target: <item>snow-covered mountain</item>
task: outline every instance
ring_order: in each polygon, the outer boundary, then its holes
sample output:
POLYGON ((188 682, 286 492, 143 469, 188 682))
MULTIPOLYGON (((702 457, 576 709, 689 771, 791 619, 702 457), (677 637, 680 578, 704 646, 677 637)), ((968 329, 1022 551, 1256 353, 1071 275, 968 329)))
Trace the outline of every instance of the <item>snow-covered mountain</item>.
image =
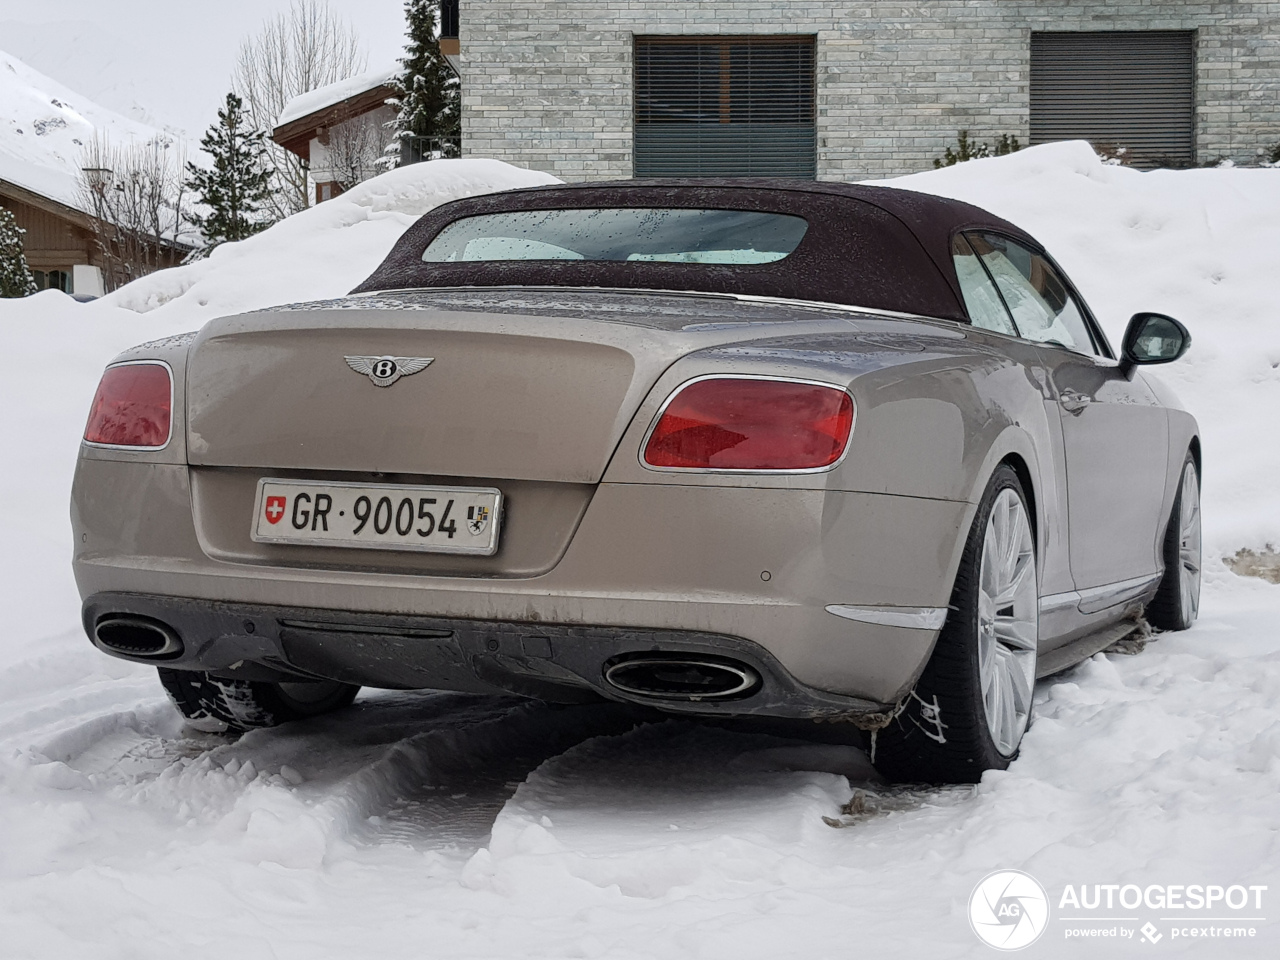
POLYGON ((33 23, 0 19, 0 47, 39 72, 58 79, 72 89, 89 93, 96 103, 134 121, 189 136, 213 118, 212 110, 195 110, 185 72, 193 68, 182 46, 159 44, 121 23, 117 10, 104 11, 103 23, 88 19, 33 23), (180 76, 184 82, 171 81, 180 76))
MULTIPOLYGON (((217 4, 167 3, 161 0, 42 0, 38 3, 0 0, 0 47, 37 70, 87 94, 98 103, 126 117, 198 139, 214 119, 231 85, 240 43, 261 31, 264 22, 290 10, 290 0, 219 0, 217 4)), ((355 30, 371 64, 391 63, 405 52, 405 22, 402 1, 371 3, 366 0, 327 0, 327 6, 355 30)))
MULTIPOLYGON (((78 209, 76 184, 82 150, 98 133, 117 145, 147 141, 159 135, 181 146, 177 138, 152 126, 125 117, 103 107, 37 71, 10 54, 0 50, 0 179, 78 209)), ((194 157, 195 150, 187 146, 187 156, 194 157)))

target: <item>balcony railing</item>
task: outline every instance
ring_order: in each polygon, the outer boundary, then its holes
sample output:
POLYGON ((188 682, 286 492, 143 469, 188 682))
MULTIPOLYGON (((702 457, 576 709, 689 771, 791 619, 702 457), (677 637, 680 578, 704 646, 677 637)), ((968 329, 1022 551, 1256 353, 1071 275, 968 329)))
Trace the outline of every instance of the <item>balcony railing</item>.
POLYGON ((413 136, 404 138, 400 142, 400 166, 443 158, 455 158, 461 156, 461 137, 436 137, 413 136))

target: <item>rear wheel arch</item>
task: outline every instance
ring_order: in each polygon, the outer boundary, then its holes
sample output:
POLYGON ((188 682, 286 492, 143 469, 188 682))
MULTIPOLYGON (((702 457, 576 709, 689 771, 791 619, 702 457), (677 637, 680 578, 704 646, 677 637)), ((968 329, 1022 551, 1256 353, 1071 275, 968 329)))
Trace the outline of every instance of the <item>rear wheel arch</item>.
POLYGON ((967 499, 971 506, 962 528, 956 531, 950 566, 950 581, 952 585, 959 571, 961 558, 972 522, 994 476, 1002 466, 1009 466, 1018 478, 1027 501, 1028 514, 1038 563, 1043 564, 1045 549, 1042 532, 1047 526, 1041 512, 1045 501, 1041 494, 1043 487, 1040 481, 1039 465, 1032 439, 1020 431, 1011 428, 1005 430, 989 448, 980 469, 969 479, 970 493, 967 499))
POLYGON ((1035 494, 1043 487, 1039 480, 1041 472, 1041 461, 1038 455, 1034 437, 1016 426, 1011 425, 1002 430, 991 442, 981 460, 980 465, 968 479, 969 494, 967 498, 971 503, 978 503, 982 498, 993 475, 1002 464, 1008 464, 1017 473, 1029 496, 1038 504, 1040 498, 1035 494))
MULTIPOLYGON (((989 457, 990 463, 978 477, 976 492, 969 500, 969 507, 955 533, 947 575, 948 593, 953 593, 962 567, 964 553, 974 524, 978 517, 982 503, 997 473, 1004 467, 1011 469, 1019 481, 1026 503, 1038 576, 1044 559, 1044 546, 1040 539, 1041 522, 1038 489, 1028 462, 1020 452, 1010 451, 997 458, 989 457)), ((936 645, 936 639, 917 670, 923 671, 936 645)))
POLYGON ((1004 769, 1015 757, 1031 713, 1038 634, 1037 560, 1029 499, 1015 467, 1002 459, 989 477, 964 536, 963 553, 951 593, 948 616, 924 669, 910 692, 891 713, 887 724, 872 736, 872 760, 882 774, 894 781, 946 783, 977 782, 986 769, 1004 769), (1016 565, 994 559, 1021 557, 1016 565))
POLYGON ((1038 555, 1041 551, 1038 539, 1041 526, 1041 519, 1039 515, 1039 499, 1037 493, 1037 485, 1033 478, 1031 470, 1024 458, 1019 453, 1010 453, 1001 460, 1000 464, 1006 464, 1012 468, 1017 476, 1022 486, 1022 490, 1028 502, 1028 518, 1031 525, 1033 538, 1038 555))

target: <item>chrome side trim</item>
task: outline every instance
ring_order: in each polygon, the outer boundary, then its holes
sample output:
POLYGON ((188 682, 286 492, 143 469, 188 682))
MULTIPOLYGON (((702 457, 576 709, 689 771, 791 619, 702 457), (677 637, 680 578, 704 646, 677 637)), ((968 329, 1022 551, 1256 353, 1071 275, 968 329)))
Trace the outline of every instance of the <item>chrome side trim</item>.
POLYGON ((1041 597, 1039 607, 1041 615, 1076 606, 1082 613, 1096 613, 1137 598, 1157 583, 1162 575, 1153 574, 1089 588, 1041 597))
POLYGON ((1041 597, 1039 601, 1039 610, 1041 615, 1065 608, 1078 606, 1080 599, 1080 594, 1076 590, 1063 593, 1041 597))
POLYGON ((1162 574, 1153 574, 1081 590, 1080 610, 1084 613, 1096 613, 1137 598, 1160 580, 1162 574))
POLYGON ((873 624, 923 630, 936 630, 942 628, 948 613, 948 607, 901 607, 859 606, 832 604, 825 607, 826 612, 846 619, 873 624))

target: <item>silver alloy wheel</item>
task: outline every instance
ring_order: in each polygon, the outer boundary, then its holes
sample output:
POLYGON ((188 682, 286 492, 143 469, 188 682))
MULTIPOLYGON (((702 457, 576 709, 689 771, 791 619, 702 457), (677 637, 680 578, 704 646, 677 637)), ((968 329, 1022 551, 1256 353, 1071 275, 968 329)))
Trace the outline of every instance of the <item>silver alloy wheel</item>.
POLYGON ((1029 719, 1036 668, 1038 633, 1038 592, 1034 546, 1024 504, 1014 489, 1005 488, 997 495, 988 519, 983 542, 978 595, 978 646, 979 670, 986 723, 995 747, 1003 757, 1012 756, 1017 749, 1029 719))
POLYGON ((1198 474, 1194 463, 1189 461, 1185 465, 1181 485, 1179 527, 1179 556, 1180 560, 1179 583, 1182 611, 1188 625, 1197 618, 1201 583, 1201 517, 1198 474))

